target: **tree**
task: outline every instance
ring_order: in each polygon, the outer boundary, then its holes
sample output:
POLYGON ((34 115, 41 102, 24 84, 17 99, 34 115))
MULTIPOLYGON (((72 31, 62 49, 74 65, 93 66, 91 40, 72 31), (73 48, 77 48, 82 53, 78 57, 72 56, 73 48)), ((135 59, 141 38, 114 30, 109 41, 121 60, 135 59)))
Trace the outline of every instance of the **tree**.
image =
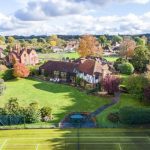
POLYGON ((127 63, 129 61, 124 58, 118 58, 114 63, 114 65, 113 65, 116 70, 119 71, 119 66, 123 64, 123 63, 127 63))
POLYGON ((119 67, 120 72, 123 74, 130 75, 134 72, 134 68, 132 64, 128 62, 121 64, 119 67))
POLYGON ((45 44, 46 42, 45 38, 38 38, 37 42, 41 42, 41 43, 45 44))
POLYGON ((119 89, 120 79, 114 76, 109 75, 105 76, 105 77, 102 82, 102 85, 105 91, 106 90, 108 93, 109 94, 114 94, 114 93, 119 91, 119 89))
POLYGON ((147 67, 146 68, 147 64, 149 64, 150 60, 150 51, 148 50, 149 49, 143 46, 137 46, 139 47, 135 48, 134 54, 131 61, 136 71, 142 72, 146 71, 147 67))
POLYGON ((55 41, 50 41, 50 45, 53 47, 57 45, 57 42, 55 41))
POLYGON ((79 44, 79 49, 78 47, 77 51, 81 57, 92 56, 102 56, 102 52, 103 52, 102 48, 99 44, 99 43, 96 39, 96 38, 90 35, 86 35, 82 37, 79 44))
POLYGON ((18 100, 17 98, 10 98, 8 102, 9 103, 6 103, 5 107, 6 111, 10 114, 14 114, 17 115, 19 109, 19 105, 18 100))
POLYGON ((16 63, 14 66, 14 70, 13 75, 16 77, 25 78, 23 77, 28 77, 30 72, 29 70, 24 64, 20 63, 16 63))
POLYGON ((143 100, 144 94, 144 88, 148 86, 149 82, 147 78, 145 76, 141 75, 133 75, 129 77, 130 78, 125 79, 123 84, 124 84, 129 93, 136 97, 137 99, 142 100, 143 100))
POLYGON ((11 36, 9 36, 7 40, 7 43, 14 43, 15 42, 15 38, 11 36))
POLYGON ((38 103, 32 103, 28 106, 30 107, 27 107, 25 113, 24 111, 25 115, 25 121, 28 123, 35 123, 40 121, 41 119, 41 114, 39 109, 38 108, 38 103))
POLYGON ((49 121, 52 117, 52 113, 51 115, 52 109, 49 107, 42 107, 40 111, 41 112, 41 116, 43 121, 49 121))
POLYGON ((137 45, 145 46, 146 44, 146 40, 143 38, 137 37, 136 36, 135 41, 137 45))
POLYGON ((99 37, 99 40, 103 48, 104 47, 106 46, 108 41, 107 40, 106 36, 103 35, 99 37))
POLYGON ((123 39, 122 37, 118 35, 114 35, 112 38, 112 42, 115 43, 120 43, 124 40, 123 39))
POLYGON ((37 40, 38 39, 35 38, 31 39, 31 42, 32 46, 36 46, 37 44, 37 40))
POLYGON ((4 44, 6 39, 5 38, 4 36, 0 36, 0 44, 4 44))
POLYGON ((57 44, 59 37, 58 39, 57 35, 53 35, 47 38, 47 42, 52 46, 56 46, 58 43, 57 44))
POLYGON ((128 39, 126 39, 121 43, 120 48, 120 55, 126 58, 126 59, 132 57, 134 54, 134 49, 136 48, 136 44, 134 40, 128 39))

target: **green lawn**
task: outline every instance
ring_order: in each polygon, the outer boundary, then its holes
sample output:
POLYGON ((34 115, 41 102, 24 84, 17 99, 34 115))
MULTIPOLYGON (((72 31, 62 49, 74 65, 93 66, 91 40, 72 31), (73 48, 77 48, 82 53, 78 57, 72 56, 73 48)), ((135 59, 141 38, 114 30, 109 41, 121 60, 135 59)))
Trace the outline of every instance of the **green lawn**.
POLYGON ((150 142, 150 129, 96 129, 69 129, 65 130, 57 129, 48 129, 44 130, 40 129, 35 129, 37 130, 0 130, 0 149, 3 150, 37 150, 78 150, 76 149, 85 150, 149 150, 150 142))
POLYGON ((63 58, 63 57, 76 58, 74 59, 78 58, 79 58, 79 57, 78 53, 63 53, 65 54, 53 53, 45 54, 39 53, 38 55, 40 59, 46 58, 47 59, 54 59, 59 60, 63 58))
POLYGON ((126 106, 137 107, 139 108, 144 107, 150 107, 148 106, 144 106, 144 104, 142 104, 139 100, 128 94, 122 94, 120 101, 116 104, 109 108, 104 111, 97 117, 98 119, 99 124, 103 127, 125 127, 125 125, 119 124, 115 124, 111 122, 107 119, 108 114, 112 112, 116 112, 120 110, 119 109, 126 106))
POLYGON ((111 101, 107 98, 103 97, 90 96, 83 92, 81 92, 75 88, 66 85, 42 82, 36 80, 26 79, 22 79, 18 80, 14 80, 7 82, 6 83, 6 90, 3 96, 0 97, 0 106, 4 106, 5 103, 12 97, 17 97, 19 101, 22 106, 27 106, 29 103, 37 101, 41 107, 44 106, 49 106, 52 108, 52 112, 54 115, 54 121, 57 122, 61 120, 67 113, 71 112, 82 111, 80 112, 87 111, 93 111, 97 108, 111 101))
MULTIPOLYGON (((14 80, 7 82, 6 83, 6 88, 7 86, 5 93, 0 98, 0 104, 1 108, 11 97, 17 97, 19 101, 22 106, 26 106, 30 104, 28 103, 34 102, 38 102, 40 107, 45 106, 49 106, 52 108, 52 112, 54 116, 54 118, 53 122, 54 122, 58 123, 65 115, 71 112, 90 112, 95 110, 99 107, 103 106, 105 104, 110 103, 111 97, 98 97, 90 95, 88 95, 84 92, 79 91, 79 90, 74 87, 72 87, 65 85, 52 83, 48 82, 49 83, 30 79, 20 79, 18 80, 14 80)), ((117 127, 118 125, 119 124, 114 124, 109 121, 108 122, 107 115, 111 112, 113 112, 119 110, 119 108, 126 106, 141 107, 147 107, 142 105, 139 101, 130 95, 126 94, 122 94, 121 99, 118 103, 102 112, 97 118, 99 125, 105 127, 117 127)))
MULTIPOLYGON (((76 59, 80 57, 78 53, 63 53, 65 54, 53 53, 45 54, 39 53, 38 55, 40 59, 46 58, 47 59, 52 59, 56 60, 54 59, 58 60, 62 59, 64 57, 75 58, 76 59)), ((113 62, 117 61, 115 60, 118 59, 118 57, 116 56, 110 56, 108 57, 103 57, 108 61, 113 62)))
POLYGON ((120 57, 116 56, 106 56, 108 57, 104 57, 107 61, 112 62, 114 62, 120 57))

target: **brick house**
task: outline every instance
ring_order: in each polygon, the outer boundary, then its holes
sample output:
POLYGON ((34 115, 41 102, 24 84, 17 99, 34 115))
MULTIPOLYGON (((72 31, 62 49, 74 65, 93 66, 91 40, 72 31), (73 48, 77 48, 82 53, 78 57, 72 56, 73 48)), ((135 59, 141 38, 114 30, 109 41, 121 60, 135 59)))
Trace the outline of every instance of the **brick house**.
POLYGON ((40 66, 39 70, 41 74, 45 75, 51 78, 59 78, 59 79, 67 82, 71 82, 76 83, 76 79, 79 78, 86 82, 84 84, 88 83, 89 84, 95 85, 100 83, 103 77, 104 78, 107 74, 111 74, 110 68, 108 64, 100 59, 95 59, 97 60, 84 58, 83 59, 79 59, 72 62, 54 61, 49 61, 44 64, 45 65, 40 66))
POLYGON ((15 63, 15 62, 19 62, 24 64, 27 65, 33 65, 33 66, 39 63, 38 55, 37 54, 35 50, 33 49, 22 48, 16 47, 15 49, 11 50, 9 54, 6 56, 7 64, 7 65, 11 65, 15 63))

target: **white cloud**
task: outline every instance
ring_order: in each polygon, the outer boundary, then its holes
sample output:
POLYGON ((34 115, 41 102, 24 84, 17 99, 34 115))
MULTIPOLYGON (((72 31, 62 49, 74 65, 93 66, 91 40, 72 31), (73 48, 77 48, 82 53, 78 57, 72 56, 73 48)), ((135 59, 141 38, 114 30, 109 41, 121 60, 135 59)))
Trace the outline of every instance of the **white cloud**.
POLYGON ((15 16, 21 20, 28 21, 35 21, 44 20, 48 18, 49 17, 63 16, 68 15, 79 14, 83 12, 85 10, 85 6, 83 4, 79 5, 78 4, 78 3, 66 0, 38 0, 40 1, 36 1, 28 2, 26 7, 23 9, 19 9, 21 10, 16 11, 15 16))
POLYGON ((109 3, 114 3, 112 2, 121 3, 132 3, 145 4, 150 2, 150 0, 71 0, 77 2, 82 2, 87 3, 88 2, 92 4, 96 4, 103 5, 109 3))
POLYGON ((20 9, 15 12, 15 17, 21 20, 26 21, 35 21, 46 20, 50 18, 51 17, 63 16, 74 15, 82 14, 85 12, 91 13, 89 12, 92 11, 96 11, 96 9, 94 8, 101 9, 105 4, 122 3, 129 3, 146 4, 150 2, 150 0, 20 0, 20 4, 21 2, 24 7, 25 8, 20 9))
POLYGON ((124 16, 115 15, 111 16, 96 16, 81 14, 65 16, 51 17, 48 19, 41 21, 22 21, 12 16, 7 16, 1 13, 0 14, 0 32, 5 35, 10 34, 26 35, 30 35, 35 34, 33 35, 50 34, 119 34, 135 34, 146 33, 150 32, 150 12, 148 12, 142 15, 129 14, 124 16))

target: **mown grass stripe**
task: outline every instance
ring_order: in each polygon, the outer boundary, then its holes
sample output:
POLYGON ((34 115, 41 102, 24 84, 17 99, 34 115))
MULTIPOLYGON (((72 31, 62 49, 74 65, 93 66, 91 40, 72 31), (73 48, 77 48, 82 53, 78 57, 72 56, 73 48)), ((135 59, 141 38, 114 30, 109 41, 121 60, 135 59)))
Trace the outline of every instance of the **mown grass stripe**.
POLYGON ((8 139, 6 139, 3 143, 0 148, 0 150, 2 150, 6 143, 7 143, 8 139))
POLYGON ((36 150, 38 150, 39 144, 36 145, 36 150))
MULTIPOLYGON (((106 137, 108 136, 102 137, 104 136, 98 137, 99 136, 91 137, 86 137, 80 136, 80 140, 81 138, 84 139, 102 139, 100 138, 104 139, 102 138, 109 139, 114 139, 118 138, 129 139, 141 139, 139 138, 143 139, 147 139, 150 137, 144 136, 140 136, 142 137, 138 136, 140 137, 134 136, 115 136, 109 137, 111 136, 106 137)), ((19 137, 21 138, 8 138, 12 140, 18 139, 16 140, 20 139, 18 140, 28 139, 26 140, 31 139, 31 140, 34 139, 51 139, 55 138, 62 139, 70 138, 74 139, 75 138, 79 138, 76 136, 73 137, 72 135, 72 137, 70 136, 67 137, 67 136, 63 137, 46 137, 34 138, 22 137, 24 138, 19 137)))

